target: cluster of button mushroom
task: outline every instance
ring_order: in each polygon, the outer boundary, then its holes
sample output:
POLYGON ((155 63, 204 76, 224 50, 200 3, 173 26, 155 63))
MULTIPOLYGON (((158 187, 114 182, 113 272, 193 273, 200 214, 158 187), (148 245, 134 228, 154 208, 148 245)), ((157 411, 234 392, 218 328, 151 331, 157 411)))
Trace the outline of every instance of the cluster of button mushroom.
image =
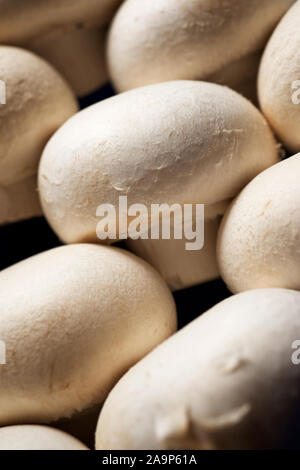
POLYGON ((6 356, 0 367, 0 449, 84 450, 89 448, 78 439, 78 427, 95 437, 96 450, 277 449, 300 445, 295 438, 300 426, 300 363, 292 360, 295 342, 300 342, 300 132, 300 0, 58 0, 1 0, 0 5, 0 78, 6 98, 0 103, 0 226, 43 216, 62 244, 0 271, 0 341, 6 356), (120 196, 127 196, 128 205, 140 204, 149 209, 154 204, 204 204, 204 248, 187 251, 185 237, 131 239, 128 233, 107 241, 99 239, 97 208, 104 203, 117 208, 120 196), (178 317, 173 293, 222 277, 232 295, 178 331, 178 317), (116 94, 80 110, 80 99, 95 92, 110 80, 116 94), (125 239, 123 249, 112 244, 125 239))

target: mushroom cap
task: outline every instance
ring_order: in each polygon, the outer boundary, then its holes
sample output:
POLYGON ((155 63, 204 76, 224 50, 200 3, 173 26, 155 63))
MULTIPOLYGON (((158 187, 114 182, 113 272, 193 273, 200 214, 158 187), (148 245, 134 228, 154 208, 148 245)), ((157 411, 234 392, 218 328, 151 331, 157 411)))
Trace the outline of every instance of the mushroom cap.
POLYGON ((76 112, 78 108, 77 103, 71 90, 67 84, 51 66, 43 60, 30 52, 18 48, 7 46, 0 46, 0 77, 6 86, 6 105, 0 105, 0 118, 1 122, 0 137, 1 144, 0 153, 0 185, 7 186, 33 176, 37 171, 38 163, 44 147, 51 136, 59 127, 65 121, 76 112))
POLYGON ((175 0, 126 0, 115 16, 111 27, 108 44, 108 58, 110 74, 117 89, 122 91, 158 82, 182 79, 207 80, 223 68, 248 55, 263 48, 269 36, 280 19, 295 0, 240 0, 236 1, 210 0, 189 0, 188 2, 175 0))
POLYGON ((143 261, 122 249, 83 244, 56 248, 28 259, 0 272, 0 308, 1 314, 0 337, 6 346, 6 364, 0 366, 0 424, 39 423, 54 421, 102 402, 116 381, 135 363, 176 330, 177 319, 174 301, 169 290, 157 272, 143 261))
POLYGON ((124 93, 103 101, 80 112, 61 127, 51 139, 46 147, 41 160, 39 171, 39 191, 44 212, 50 224, 62 240, 68 242, 97 241, 96 229, 98 220, 96 212, 99 205, 109 203, 117 209, 119 205, 119 196, 127 196, 128 206, 134 203, 144 204, 150 212, 151 204, 180 204, 189 203, 214 204, 231 198, 257 174, 278 161, 276 143, 266 122, 258 110, 247 100, 228 88, 213 84, 193 81, 179 81, 153 85, 124 93))
POLYGON ((0 450, 89 450, 86 446, 78 440, 70 435, 57 429, 46 426, 34 425, 16 425, 14 426, 9 426, 0 428, 0 450))
POLYGON ((0 37, 0 42, 8 44, 21 44, 37 36, 42 35, 54 30, 65 31, 78 28, 88 28, 94 26, 101 26, 108 22, 116 9, 120 4, 122 0, 60 0, 56 1, 42 0, 0 0, 0 7, 1 26, 0 37))
POLYGON ((261 64, 258 83, 259 98, 261 107, 266 117, 279 138, 290 151, 292 153, 300 152, 300 135, 299 131, 300 125, 300 31, 299 27, 300 15, 300 1, 297 1, 284 17, 274 32, 265 50, 261 64))
POLYGON ((59 127, 65 121, 77 111, 78 106, 72 91, 60 75, 46 62, 30 52, 18 48, 7 46, 0 46, 0 76, 6 96, 6 104, 0 104, 0 139, 1 143, 0 154, 0 224, 12 222, 41 214, 37 190, 36 175, 39 161, 43 150, 49 138, 59 127))
POLYGON ((240 193, 226 213, 219 232, 217 255, 221 274, 229 288, 234 293, 250 289, 269 287, 279 287, 300 290, 300 188, 299 183, 300 161, 300 153, 283 161, 261 173, 240 193))
POLYGON ((300 368, 292 363, 292 343, 300 337, 300 292, 281 289, 263 289, 251 291, 234 296, 217 305, 159 346, 129 371, 118 383, 110 393, 101 411, 96 434, 96 448, 100 450, 151 449, 236 449, 284 448, 288 443, 287 436, 293 424, 299 422, 299 390, 300 368))

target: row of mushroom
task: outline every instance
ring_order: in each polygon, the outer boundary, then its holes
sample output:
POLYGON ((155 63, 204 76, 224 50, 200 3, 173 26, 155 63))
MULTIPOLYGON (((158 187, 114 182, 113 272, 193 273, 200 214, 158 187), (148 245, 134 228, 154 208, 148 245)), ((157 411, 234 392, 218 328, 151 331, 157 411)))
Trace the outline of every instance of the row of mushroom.
MULTIPOLYGON (((0 449, 36 449, 83 450, 88 448, 74 428, 87 427, 97 450, 258 449, 297 447, 300 412, 300 367, 291 358, 300 335, 300 0, 88 0, 1 0, 0 5, 0 79, 6 94, 0 109, 0 226, 43 216, 62 244, 0 271, 0 344, 5 346, 5 360, 0 366, 0 449), (151 219, 147 220, 147 236, 132 238, 117 226, 116 237, 107 237, 106 225, 99 226, 98 206, 108 204, 118 210, 120 197, 126 197, 129 205, 143 205, 150 213, 152 205, 204 205, 204 245, 200 250, 186 250, 187 237, 175 238, 173 222, 171 239, 151 239, 151 219), (174 293, 221 277, 232 294, 179 331, 174 293), (116 94, 80 110, 82 98, 97 96, 97 90, 110 81, 116 94)), ((127 213, 127 228, 133 216, 127 213)))

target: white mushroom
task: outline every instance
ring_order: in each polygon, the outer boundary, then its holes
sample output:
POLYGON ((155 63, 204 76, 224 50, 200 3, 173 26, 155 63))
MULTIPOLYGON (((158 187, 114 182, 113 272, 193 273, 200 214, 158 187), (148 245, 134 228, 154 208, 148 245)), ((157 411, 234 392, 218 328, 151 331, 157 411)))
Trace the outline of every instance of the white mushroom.
MULTIPOLYGON (((210 0, 191 0, 187 1, 169 0, 126 0, 116 14, 111 27, 108 44, 108 58, 110 74, 118 90, 122 91, 158 82, 182 79, 211 80, 225 68, 228 73, 232 64, 234 70, 230 75, 236 74, 237 86, 244 78, 245 74, 251 75, 253 68, 251 59, 247 65, 247 57, 261 50, 278 22, 295 0, 240 0, 236 1, 210 0), (236 63, 241 60, 242 65, 236 70, 236 63)), ((230 85, 231 79, 226 84, 230 85)))
POLYGON ((299 351, 292 349, 300 336, 300 292, 280 289, 264 289, 243 293, 225 300, 194 321, 158 347, 135 366, 122 378, 110 393, 101 411, 96 434, 96 449, 103 450, 147 449, 151 450, 192 449, 254 449, 285 448, 290 444, 289 439, 300 417, 299 391, 300 369, 298 364, 299 351))
POLYGON ((107 75, 104 57, 105 37, 104 29, 123 0, 61 0, 57 1, 41 0, 1 0, 0 5, 1 28, 0 35, 0 44, 9 44, 25 47, 41 55, 56 67, 70 83, 76 93, 81 96, 93 91, 106 82, 107 75))
POLYGON ((17 425, 0 428, 0 450, 60 450, 67 450, 71 451, 78 450, 88 450, 88 448, 78 440, 70 435, 57 429, 46 426, 32 425, 17 425))
POLYGON ((218 262, 222 276, 231 291, 236 293, 244 290, 267 287, 279 287, 300 290, 300 187, 299 183, 300 165, 300 153, 283 161, 261 173, 247 186, 234 201, 224 217, 219 234, 218 245, 218 262))
POLYGON ((43 60, 28 51, 8 46, 0 46, 0 79, 4 85, 5 103, 0 105, 0 119, 1 123, 0 134, 1 147, 0 152, 0 224, 40 215, 41 211, 38 200, 36 176, 38 164, 43 150, 48 140, 61 124, 77 111, 77 104, 72 92, 67 84, 54 69, 43 60))
MULTIPOLYGON (((278 161, 276 142, 262 115, 250 102, 228 88, 213 84, 193 81, 179 81, 158 84, 130 91, 99 103, 81 112, 68 121, 52 138, 44 151, 39 170, 39 189, 44 213, 53 229, 64 242, 98 241, 96 230, 100 218, 96 217, 98 205, 110 203, 118 212, 119 196, 127 196, 128 207, 135 203, 144 204, 150 214, 152 204, 206 204, 208 211, 233 197, 257 174, 278 161)), ((214 249, 208 248, 212 262, 210 268, 198 266, 198 253, 194 257, 196 275, 186 279, 184 275, 166 267, 167 280, 174 288, 174 278, 180 277, 180 287, 196 283, 213 275, 215 268, 214 249)), ((181 247, 178 256, 188 257, 181 264, 188 264, 192 259, 181 247)), ((168 248, 172 257, 173 248, 170 243, 168 248)), ((142 253, 136 241, 137 252, 142 253)))
POLYGON ((117 380, 135 363, 176 330, 176 311, 173 299, 163 280, 148 264, 127 252, 116 248, 82 244, 57 248, 37 255, 0 272, 0 339, 6 346, 5 364, 0 365, 0 425, 49 422, 68 416, 102 402, 117 380))
POLYGON ((292 153, 300 152, 300 31, 299 27, 300 17, 300 1, 297 1, 284 17, 274 32, 268 44, 264 53, 260 69, 258 86, 259 94, 259 98, 262 110, 279 138, 292 153))

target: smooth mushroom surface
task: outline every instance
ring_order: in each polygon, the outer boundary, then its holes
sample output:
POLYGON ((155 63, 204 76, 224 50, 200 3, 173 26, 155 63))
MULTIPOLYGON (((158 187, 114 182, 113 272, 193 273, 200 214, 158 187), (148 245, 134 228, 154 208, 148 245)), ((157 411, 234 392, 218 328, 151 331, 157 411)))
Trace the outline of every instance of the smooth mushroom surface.
MULTIPOLYGON (((187 1, 169 0, 126 0, 119 9, 112 23, 108 43, 108 59, 110 74, 117 89, 121 91, 164 81, 188 79, 195 80, 214 80, 214 75, 222 72, 222 69, 230 69, 231 64, 238 83, 239 72, 242 81, 245 74, 252 75, 252 64, 244 62, 238 73, 235 63, 261 50, 278 22, 295 0, 228 0, 191 0, 187 1)), ((230 85, 231 78, 225 84, 230 85)))
POLYGON ((15 426, 9 426, 0 428, 0 450, 67 450, 71 451, 76 450, 90 450, 78 440, 70 435, 57 429, 46 426, 32 425, 17 425, 15 426))
POLYGON ((96 227, 99 220, 95 214, 100 204, 109 203, 118 209, 120 196, 127 196, 128 206, 134 203, 145 204, 147 208, 156 203, 192 203, 215 204, 231 198, 257 174, 278 161, 277 146, 268 125, 258 110, 245 99, 228 88, 213 84, 193 81, 180 81, 154 85, 130 91, 102 101, 78 113, 61 127, 50 140, 43 153, 39 169, 39 190, 44 213, 53 229, 64 242, 97 241, 96 227))
POLYGON ((256 288, 277 287, 300 290, 300 187, 299 183, 300 165, 300 153, 283 161, 261 173, 240 193, 226 213, 219 232, 217 251, 218 261, 221 274, 229 289, 234 293, 256 288))
POLYGON ((300 414, 299 397, 300 367, 293 363, 293 343, 300 338, 300 292, 281 289, 262 289, 239 294, 221 302, 159 346, 129 371, 118 383, 110 393, 100 414, 96 435, 96 449, 101 450, 119 450, 224 449, 267 449, 286 448, 293 432, 297 433, 300 414))
POLYGON ((260 68, 258 83, 259 98, 261 107, 270 124, 281 141, 288 148, 291 153, 296 153, 300 151, 300 38, 300 30, 299 26, 300 18, 300 1, 298 0, 293 7, 289 10, 275 30, 265 50, 260 68))
POLYGON ((77 112, 78 106, 73 93, 63 78, 46 62, 32 53, 18 48, 7 46, 0 46, 0 78, 5 85, 6 103, 0 106, 0 119, 1 123, 0 134, 0 224, 11 222, 42 214, 38 199, 36 175, 39 161, 43 150, 47 142, 54 132, 70 117, 77 112))
MULTIPOLYGON (((144 204, 150 215, 152 204, 205 204, 208 212, 216 206, 226 207, 226 201, 232 198, 257 174, 278 161, 278 151, 276 142, 263 116, 250 102, 230 89, 219 85, 194 81, 178 81, 153 85, 124 93, 96 104, 80 112, 59 129, 45 148, 39 170, 39 192, 44 213, 48 221, 61 240, 68 243, 100 241, 97 227, 101 219, 97 214, 98 207, 103 204, 113 204, 118 217, 119 197, 127 197, 128 208, 133 204, 144 204)), ((209 279, 215 271, 215 256, 213 247, 209 270, 198 263, 198 252, 193 258, 195 276, 185 278, 184 272, 176 285, 180 288, 209 279)), ((176 265, 165 274, 154 262, 173 288, 178 276, 176 265)), ((133 249, 141 256, 141 251, 152 251, 152 240, 141 243, 137 240, 133 249)), ((107 242, 113 242, 128 237, 128 230, 123 233, 118 233, 114 240, 109 234, 107 242)), ((178 251, 184 259, 182 265, 190 263, 192 257, 182 248, 178 251)), ((213 216, 207 218, 218 223, 216 217, 225 212, 223 208, 213 216)), ((154 244, 159 251, 164 251, 159 242, 154 244)), ((168 249, 171 257, 173 248, 169 242, 168 249)), ((153 255, 146 255, 146 259, 157 258, 153 255)), ((213 229, 211 237, 216 238, 213 229)), ((108 219, 113 223, 113 216, 108 219)), ((131 219, 128 215, 128 226, 131 219)))
POLYGON ((45 423, 69 416, 102 402, 117 380, 135 363, 176 330, 177 322, 175 303, 168 288, 157 272, 144 261, 121 249, 94 245, 83 244, 56 248, 37 255, 0 272, 0 338, 6 345, 6 363, 0 366, 0 425, 24 423, 45 423))

